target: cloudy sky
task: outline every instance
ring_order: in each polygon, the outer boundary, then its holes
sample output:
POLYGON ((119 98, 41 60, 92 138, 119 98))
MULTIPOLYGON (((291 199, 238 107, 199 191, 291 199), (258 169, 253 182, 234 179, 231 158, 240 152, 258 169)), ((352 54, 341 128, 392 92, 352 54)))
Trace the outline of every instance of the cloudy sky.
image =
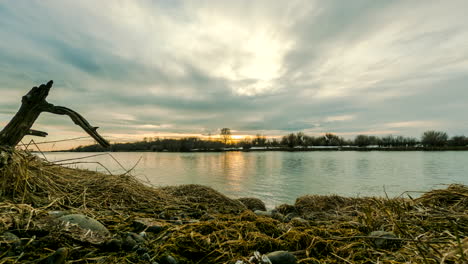
MULTIPOLYGON (((448 131, 449 135, 468 134, 468 23, 466 19, 467 2, 463 0, 435 1, 378 1, 372 0, 334 1, 292 0, 288 1, 260 0, 208 0, 112 1, 17 0, 0 2, 0 127, 4 126, 19 107, 20 99, 31 87, 52 79, 55 83, 48 102, 69 107, 84 115, 110 141, 124 141, 140 139, 146 136, 191 135, 217 134, 220 128, 229 127, 238 135, 262 133, 273 136, 300 131, 313 135, 331 131, 348 138, 361 134, 420 136, 422 132, 431 129, 448 131)), ((49 132, 49 140, 86 135, 66 117, 43 114, 33 128, 49 132)))

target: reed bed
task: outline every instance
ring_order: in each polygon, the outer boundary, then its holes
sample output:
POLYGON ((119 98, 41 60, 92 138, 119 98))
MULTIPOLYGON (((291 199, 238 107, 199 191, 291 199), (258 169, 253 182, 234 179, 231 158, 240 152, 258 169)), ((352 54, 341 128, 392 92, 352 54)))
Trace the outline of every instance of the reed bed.
POLYGON ((197 185, 186 185, 160 188, 146 185, 129 175, 111 175, 59 166, 24 152, 1 150, 4 163, 0 167, 0 263, 40 263, 59 249, 66 257, 62 263, 169 263, 168 256, 182 263, 255 263, 251 258, 255 252, 266 253, 279 250, 291 251, 300 263, 467 263, 468 249, 468 187, 463 185, 451 185, 444 189, 430 191, 417 198, 356 198, 314 195, 299 197, 294 204, 278 206, 271 216, 258 215, 248 209, 239 201, 231 199, 208 187, 197 185), (164 224, 158 232, 146 232, 144 242, 136 249, 109 249, 108 241, 84 239, 58 224, 50 228, 55 222, 53 212, 77 213, 84 214, 98 220, 106 226, 112 235, 107 240, 125 237, 128 232, 138 232, 134 222, 139 219, 150 219, 164 224), (370 235, 375 231, 391 232, 391 236, 370 235), (13 233, 19 240, 8 239, 6 233, 13 233))

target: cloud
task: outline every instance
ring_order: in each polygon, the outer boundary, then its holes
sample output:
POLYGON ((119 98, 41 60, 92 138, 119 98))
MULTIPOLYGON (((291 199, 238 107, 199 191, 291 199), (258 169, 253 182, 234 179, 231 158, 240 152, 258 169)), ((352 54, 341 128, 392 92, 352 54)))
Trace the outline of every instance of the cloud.
MULTIPOLYGON (((54 79, 55 85, 49 97, 50 102, 77 110, 101 128, 102 132, 115 135, 131 134, 135 131, 158 133, 202 133, 228 127, 246 134, 264 133, 277 135, 298 130, 312 133, 333 132, 352 135, 364 131, 403 133, 414 136, 429 128, 449 130, 462 135, 468 130, 464 115, 466 111, 468 56, 468 30, 465 24, 465 1, 444 2, 432 0, 423 2, 358 0, 349 2, 296 0, 292 1, 209 1, 134 1, 126 0, 110 3, 87 0, 66 3, 58 0, 38 1, 19 1, 0 3, 0 33, 4 41, 0 42, 0 121, 5 124, 18 108, 21 96, 32 86, 54 79), (172 124, 168 128, 160 124, 172 124)), ((37 125, 52 125, 48 128, 64 134, 77 130, 69 120, 47 115, 37 125)))

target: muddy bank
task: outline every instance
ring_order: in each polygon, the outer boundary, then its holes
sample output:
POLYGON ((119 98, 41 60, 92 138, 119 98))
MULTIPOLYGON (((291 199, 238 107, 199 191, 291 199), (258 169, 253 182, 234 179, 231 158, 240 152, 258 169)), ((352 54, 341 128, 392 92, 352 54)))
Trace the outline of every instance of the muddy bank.
POLYGON ((208 187, 197 185, 188 185, 160 188, 149 187, 129 175, 108 175, 89 171, 66 168, 54 165, 22 152, 3 152, 0 173, 0 263, 268 263, 267 258, 273 263, 461 263, 467 262, 468 248, 468 186, 453 185, 426 193, 417 199, 354 198, 335 196, 300 196, 294 204, 280 206, 267 212, 259 199, 231 199, 208 187))

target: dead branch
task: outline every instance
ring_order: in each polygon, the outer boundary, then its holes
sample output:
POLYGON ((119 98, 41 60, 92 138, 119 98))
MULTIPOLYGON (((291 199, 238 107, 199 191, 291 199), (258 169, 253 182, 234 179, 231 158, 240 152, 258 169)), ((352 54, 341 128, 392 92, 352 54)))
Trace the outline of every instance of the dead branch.
POLYGON ((12 119, 0 133, 0 146, 13 148, 20 142, 25 135, 31 135, 44 137, 49 135, 45 132, 31 129, 34 123, 42 112, 47 112, 60 115, 66 115, 70 117, 75 124, 79 126, 93 138, 103 147, 108 147, 110 146, 109 142, 102 137, 97 131, 97 127, 91 126, 88 121, 78 113, 68 108, 60 106, 56 106, 47 102, 46 99, 53 84, 52 80, 45 84, 43 84, 38 87, 33 87, 26 95, 22 97, 22 103, 20 108, 12 119))

